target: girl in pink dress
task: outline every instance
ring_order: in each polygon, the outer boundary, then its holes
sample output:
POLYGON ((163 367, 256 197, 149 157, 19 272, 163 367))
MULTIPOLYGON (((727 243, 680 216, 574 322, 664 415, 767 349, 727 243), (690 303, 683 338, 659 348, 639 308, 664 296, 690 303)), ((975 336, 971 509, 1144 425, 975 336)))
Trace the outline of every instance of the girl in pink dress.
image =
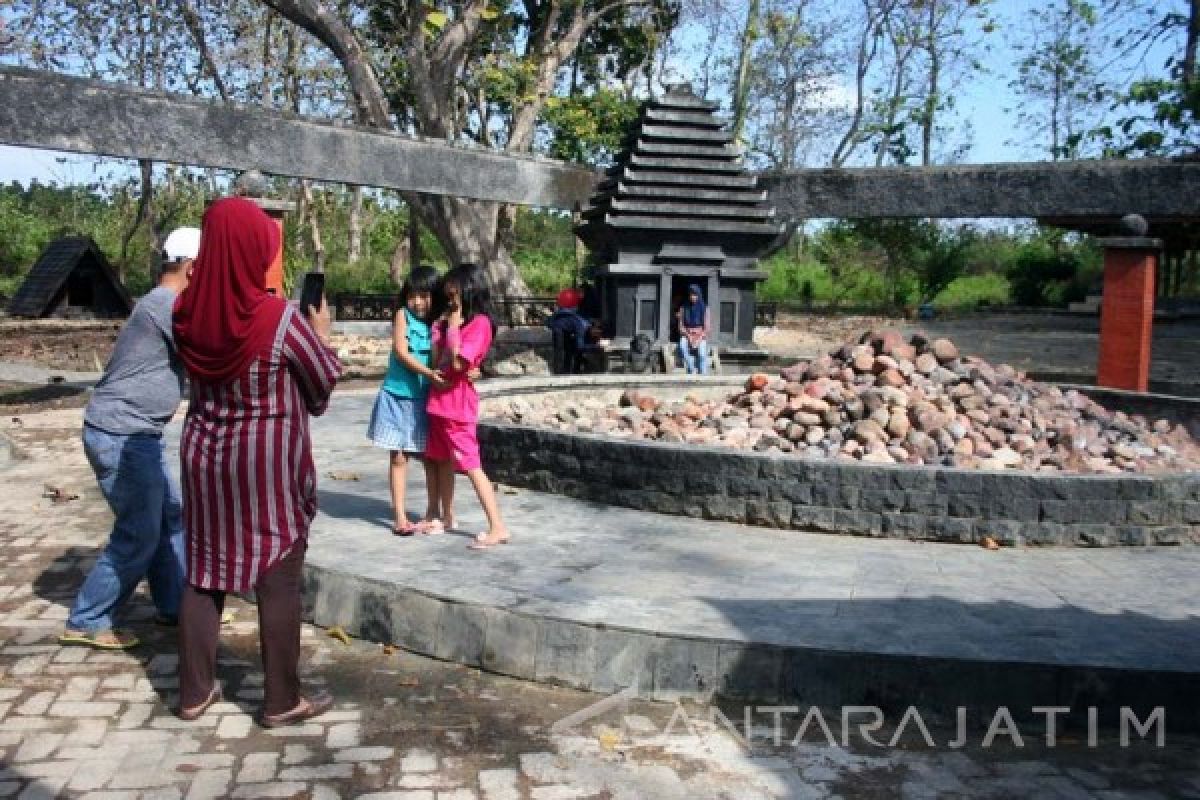
POLYGON ((492 483, 482 469, 476 429, 479 413, 479 398, 467 374, 480 366, 490 347, 494 334, 493 323, 487 312, 490 294, 482 268, 473 264, 462 264, 446 273, 441 284, 441 299, 445 313, 433 327, 433 361, 436 371, 446 380, 443 387, 432 387, 427 401, 428 433, 425 455, 431 464, 435 485, 429 488, 440 500, 443 527, 454 528, 453 496, 456 471, 466 473, 474 488, 488 520, 488 530, 477 535, 469 548, 481 550, 507 543, 511 537, 501 517, 492 483))

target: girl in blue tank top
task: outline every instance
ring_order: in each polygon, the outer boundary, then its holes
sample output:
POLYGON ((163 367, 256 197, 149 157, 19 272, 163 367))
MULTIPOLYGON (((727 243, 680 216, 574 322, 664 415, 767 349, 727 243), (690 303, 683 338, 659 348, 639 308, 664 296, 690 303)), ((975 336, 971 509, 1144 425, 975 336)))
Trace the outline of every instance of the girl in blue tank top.
MULTIPOLYGON (((431 331, 428 321, 432 311, 432 296, 440 276, 432 267, 418 266, 411 271, 401 290, 402 307, 395 315, 393 327, 393 346, 390 354, 388 370, 371 415, 367 436, 376 446, 390 450, 389 480, 394 512, 393 533, 406 537, 426 529, 428 522, 439 518, 436 495, 429 493, 424 518, 420 524, 410 521, 406 511, 406 486, 408 462, 412 456, 421 457, 426 447, 427 425, 425 406, 430 383, 442 384, 442 377, 431 368, 431 331)), ((434 485, 426 463, 426 487, 434 485)))

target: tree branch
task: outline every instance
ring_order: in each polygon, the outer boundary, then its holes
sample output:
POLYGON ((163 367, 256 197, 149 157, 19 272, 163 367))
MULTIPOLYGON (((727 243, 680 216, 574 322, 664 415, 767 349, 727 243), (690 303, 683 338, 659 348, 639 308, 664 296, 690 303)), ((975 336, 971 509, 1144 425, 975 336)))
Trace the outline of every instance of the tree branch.
POLYGON ((584 27, 589 28, 609 13, 620 8, 633 7, 644 7, 650 5, 649 0, 617 0, 600 7, 587 16, 584 27))
POLYGON ((386 96, 364 48, 350 29, 345 25, 332 7, 318 0, 261 0, 264 4, 317 38, 335 55, 347 73, 359 118, 367 124, 384 130, 392 127, 386 96))
POLYGON ((221 99, 228 102, 229 94, 209 49, 200 17, 190 0, 179 0, 179 7, 185 24, 197 47, 204 69, 208 72, 221 99))

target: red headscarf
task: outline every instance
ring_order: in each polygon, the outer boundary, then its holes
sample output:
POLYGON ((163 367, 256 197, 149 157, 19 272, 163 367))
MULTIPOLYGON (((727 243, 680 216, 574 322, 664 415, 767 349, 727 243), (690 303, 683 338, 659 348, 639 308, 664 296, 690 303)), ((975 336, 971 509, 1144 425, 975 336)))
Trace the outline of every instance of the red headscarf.
POLYGON ((200 247, 189 286, 177 300, 174 308, 173 327, 178 352, 191 376, 205 382, 219 384, 228 382, 238 376, 271 342, 286 307, 286 301, 268 294, 265 285, 266 272, 282 244, 277 224, 252 201, 239 197, 229 197, 214 202, 204 214, 200 247))

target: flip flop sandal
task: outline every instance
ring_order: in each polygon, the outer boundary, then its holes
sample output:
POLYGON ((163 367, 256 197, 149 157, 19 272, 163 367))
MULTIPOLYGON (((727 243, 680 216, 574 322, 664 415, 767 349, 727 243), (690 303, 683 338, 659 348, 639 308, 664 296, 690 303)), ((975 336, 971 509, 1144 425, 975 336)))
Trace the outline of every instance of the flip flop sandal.
POLYGON ((309 698, 302 697, 297 707, 289 711, 276 715, 260 715, 260 724, 266 728, 276 728, 299 724, 326 712, 333 706, 334 700, 331 694, 326 691, 321 691, 309 698))
POLYGON ((65 631, 59 638, 59 643, 63 645, 80 646, 86 646, 102 650, 125 650, 135 647, 139 644, 139 640, 134 634, 113 629, 93 632, 69 630, 65 631))
POLYGON ((393 534, 402 537, 408 537, 412 536, 420 531, 419 525, 407 520, 403 526, 393 527, 393 534))
POLYGON ((418 534, 425 535, 440 534, 445 533, 446 528, 443 522, 439 519, 426 520, 416 523, 415 529, 418 534))
POLYGON ((487 550, 502 545, 508 544, 511 538, 511 536, 489 541, 487 532, 481 532, 474 537, 474 541, 466 547, 473 550, 487 550))
POLYGON ((207 699, 199 705, 191 708, 186 708, 180 707, 176 715, 181 719, 187 721, 194 721, 198 719, 214 704, 222 699, 222 688, 220 683, 215 683, 207 699))

